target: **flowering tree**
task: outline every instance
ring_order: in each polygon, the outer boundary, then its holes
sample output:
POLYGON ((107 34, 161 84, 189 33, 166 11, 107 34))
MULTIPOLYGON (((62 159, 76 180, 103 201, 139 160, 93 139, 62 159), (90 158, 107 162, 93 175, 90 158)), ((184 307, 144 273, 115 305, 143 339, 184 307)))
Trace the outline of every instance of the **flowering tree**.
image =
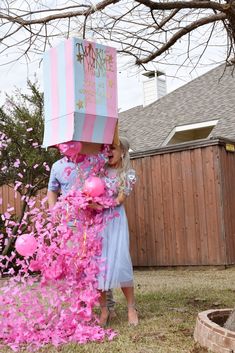
MULTIPOLYGON (((17 221, 13 227, 13 234, 16 234, 19 226, 24 215, 28 208, 28 201, 32 196, 36 196, 39 191, 47 186, 50 167, 55 160, 59 158, 59 153, 55 150, 51 150, 47 151, 41 146, 43 134, 43 96, 39 91, 36 84, 29 82, 30 95, 23 94, 16 90, 14 97, 8 97, 4 106, 0 108, 0 186, 7 185, 20 193, 22 201, 21 212, 17 221)), ((3 223, 7 217, 15 213, 9 204, 8 211, 0 217, 3 223)), ((11 246, 11 241, 9 241, 3 250, 3 254, 7 254, 11 246)))
MULTIPOLYGON (((39 54, 45 51, 53 42, 54 38, 64 38, 74 35, 84 38, 94 37, 96 40, 115 44, 119 52, 133 59, 135 64, 143 66, 150 62, 161 62, 173 64, 177 55, 181 57, 181 65, 185 63, 196 66, 200 61, 208 48, 214 45, 217 52, 221 52, 221 38, 226 49, 223 53, 223 59, 233 63, 235 31, 235 6, 233 0, 182 0, 172 1, 164 0, 160 1, 152 0, 86 0, 82 3, 70 1, 52 1, 49 8, 46 1, 34 2, 25 2, 17 7, 18 0, 7 1, 3 0, 4 5, 0 9, 1 57, 18 47, 18 55, 28 57, 30 53, 39 54), (178 44, 183 41, 184 45, 180 50, 178 44)), ((6 62, 9 62, 9 57, 6 57, 6 62)), ((214 55, 213 53, 211 58, 213 62, 214 55)))

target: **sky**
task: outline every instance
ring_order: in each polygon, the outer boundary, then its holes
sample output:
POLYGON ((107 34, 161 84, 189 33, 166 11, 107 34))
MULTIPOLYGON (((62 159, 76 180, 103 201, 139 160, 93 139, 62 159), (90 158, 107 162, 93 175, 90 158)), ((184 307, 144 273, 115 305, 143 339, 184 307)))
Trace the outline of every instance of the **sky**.
MULTIPOLYGON (((25 93, 27 90, 27 80, 29 79, 33 81, 36 75, 41 88, 43 83, 42 72, 42 63, 34 62, 26 64, 24 61, 8 64, 10 65, 0 66, 0 104, 4 104, 5 100, 5 95, 6 93, 11 95, 14 92, 15 88, 20 89, 25 93)), ((124 67, 120 63, 117 74, 118 86, 118 103, 119 111, 124 111, 137 105, 141 105, 143 101, 142 86, 142 75, 143 71, 137 73, 135 67, 129 68, 124 67)), ((167 67, 166 64, 164 68, 160 67, 160 69, 164 71, 166 75, 167 93, 168 93, 185 84, 194 78, 213 68, 213 65, 203 66, 201 69, 195 70, 190 74, 185 69, 179 73, 177 77, 174 77, 177 68, 167 67)))

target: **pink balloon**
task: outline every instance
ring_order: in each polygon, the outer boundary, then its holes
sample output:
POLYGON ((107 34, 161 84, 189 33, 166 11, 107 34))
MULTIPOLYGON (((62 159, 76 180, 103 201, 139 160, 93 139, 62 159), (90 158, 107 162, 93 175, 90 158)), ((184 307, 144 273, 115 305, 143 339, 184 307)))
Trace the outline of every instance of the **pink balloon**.
POLYGON ((37 242, 33 235, 27 234, 25 234, 18 237, 15 244, 15 247, 18 253, 23 256, 31 256, 35 252, 37 247, 37 242))
POLYGON ((81 150, 82 146, 82 143, 78 141, 69 141, 69 142, 58 144, 57 146, 62 154, 63 154, 68 157, 73 157, 78 154, 81 150))
POLYGON ((86 180, 84 184, 84 192, 90 196, 94 197, 101 196, 104 192, 104 182, 98 177, 92 176, 87 179, 86 180))

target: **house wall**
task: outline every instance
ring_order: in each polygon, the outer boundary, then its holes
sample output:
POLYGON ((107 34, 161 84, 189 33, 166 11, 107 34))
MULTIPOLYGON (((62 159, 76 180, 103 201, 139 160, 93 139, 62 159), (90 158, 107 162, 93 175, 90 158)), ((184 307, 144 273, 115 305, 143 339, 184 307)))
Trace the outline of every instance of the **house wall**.
POLYGON ((230 187, 228 183, 235 179, 235 167, 229 169, 230 161, 226 157, 234 158, 232 153, 224 155, 224 146, 217 145, 196 147, 179 151, 159 152, 155 155, 145 156, 133 159, 132 163, 137 172, 139 179, 133 193, 126 202, 126 206, 131 236, 131 250, 134 266, 168 266, 191 265, 221 265, 235 262, 235 243, 234 239, 235 221, 231 224, 231 212, 230 207, 235 201, 234 192, 230 194, 230 187), (222 162, 227 164, 226 175, 222 175, 221 164, 221 154, 224 158, 222 162), (225 201, 223 188, 228 192, 226 198, 230 203, 224 213, 225 201), (222 189, 222 181, 225 185, 222 189))

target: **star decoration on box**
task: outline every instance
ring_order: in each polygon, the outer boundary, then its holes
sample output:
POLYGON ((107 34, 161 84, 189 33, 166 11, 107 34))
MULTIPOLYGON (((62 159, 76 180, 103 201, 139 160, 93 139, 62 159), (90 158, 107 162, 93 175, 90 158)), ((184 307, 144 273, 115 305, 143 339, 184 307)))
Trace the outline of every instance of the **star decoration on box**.
POLYGON ((84 56, 84 55, 80 53, 76 55, 77 58, 77 62, 78 60, 81 64, 83 62, 84 56))
POLYGON ((84 108, 84 101, 80 100, 79 100, 77 104, 78 108, 79 109, 84 108))

